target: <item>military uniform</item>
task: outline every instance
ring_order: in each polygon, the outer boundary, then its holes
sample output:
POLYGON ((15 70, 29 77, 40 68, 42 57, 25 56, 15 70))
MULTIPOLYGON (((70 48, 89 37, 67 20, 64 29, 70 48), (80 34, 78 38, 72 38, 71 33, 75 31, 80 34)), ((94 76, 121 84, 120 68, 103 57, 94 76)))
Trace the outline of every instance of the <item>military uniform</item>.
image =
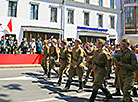
POLYGON ((121 89, 123 93, 123 101, 126 102, 132 102, 132 100, 130 96, 130 93, 134 85, 135 79, 135 71, 138 69, 137 64, 137 60, 135 54, 131 51, 129 50, 131 49, 125 49, 127 50, 123 51, 121 61, 122 65, 118 65, 119 70, 118 73, 118 82, 119 86, 121 89))
POLYGON ((84 59, 83 61, 84 56, 84 52, 82 48, 81 48, 79 44, 78 46, 73 48, 72 51, 71 58, 71 62, 69 72, 69 77, 65 87, 62 91, 68 91, 70 87, 72 80, 72 76, 73 78, 76 74, 78 76, 79 80, 79 87, 78 92, 82 92, 83 86, 83 78, 84 68, 83 70, 84 63, 83 65, 84 59), (73 67, 76 66, 76 68, 73 67))
POLYGON ((59 60, 60 62, 59 75, 58 85, 60 86, 61 84, 62 79, 64 72, 68 78, 69 77, 69 73, 67 71, 67 65, 68 67, 71 61, 71 56, 68 50, 67 51, 67 47, 63 47, 62 49, 61 47, 59 60))
POLYGON ((84 50, 86 53, 86 66, 88 69, 87 70, 85 79, 83 83, 85 85, 87 82, 89 77, 92 72, 92 66, 93 68, 92 64, 93 56, 93 52, 94 48, 90 47, 89 49, 85 48, 84 50))
MULTIPOLYGON (((134 73, 136 73, 136 77, 137 85, 138 85, 138 70, 134 73)), ((137 87, 138 90, 138 86, 137 87)))
MULTIPOLYGON (((93 86, 93 90, 92 94, 90 98, 90 102, 94 102, 95 99, 97 95, 98 91, 98 89, 101 89, 106 96, 106 98, 104 99, 109 100, 111 97, 112 99, 112 97, 109 91, 105 88, 103 84, 104 82, 105 77, 107 72, 107 69, 106 69, 108 61, 108 57, 107 52, 103 49, 105 48, 102 48, 98 49, 100 48, 96 49, 93 53, 93 61, 92 59, 93 63, 94 79, 93 86)), ((104 45, 105 43, 105 41, 101 39, 98 39, 98 44, 101 43, 104 45)))
POLYGON ((56 45, 51 45, 49 49, 49 67, 48 78, 51 78, 51 69, 53 69, 58 75, 58 72, 55 66, 55 63, 57 62, 55 62, 58 58, 59 54, 58 53, 58 47, 57 49, 56 45))
POLYGON ((44 51, 43 58, 41 64, 42 67, 44 71, 44 75, 47 74, 48 70, 48 65, 49 59, 48 55, 49 57, 49 47, 47 46, 47 42, 44 46, 44 51))

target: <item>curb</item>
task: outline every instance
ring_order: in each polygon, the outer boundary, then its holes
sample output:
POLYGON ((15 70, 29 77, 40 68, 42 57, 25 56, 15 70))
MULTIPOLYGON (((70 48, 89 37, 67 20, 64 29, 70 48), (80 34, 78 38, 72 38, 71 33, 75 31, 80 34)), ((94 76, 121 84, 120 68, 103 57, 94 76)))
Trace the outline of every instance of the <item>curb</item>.
POLYGON ((26 65, 22 65, 18 64, 20 65, 0 65, 0 68, 32 68, 36 67, 35 68, 37 67, 38 68, 42 66, 39 64, 30 64, 28 65, 24 64, 26 65))

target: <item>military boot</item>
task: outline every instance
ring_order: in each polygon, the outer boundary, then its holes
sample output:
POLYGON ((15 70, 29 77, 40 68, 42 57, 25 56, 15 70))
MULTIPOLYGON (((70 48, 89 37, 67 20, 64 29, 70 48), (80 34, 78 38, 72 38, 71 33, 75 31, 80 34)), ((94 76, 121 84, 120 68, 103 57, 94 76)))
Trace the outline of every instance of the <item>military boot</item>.
POLYGON ((48 72, 48 76, 47 80, 50 80, 51 78, 51 72, 48 72))
POLYGON ((78 88, 77 92, 80 93, 83 91, 83 82, 80 82, 79 85, 79 90, 78 88))
MULTIPOLYGON (((129 102, 133 102, 131 97, 129 102)), ((124 100, 121 102, 127 102, 129 101, 124 101, 124 100)))
POLYGON ((137 96, 137 92, 136 87, 133 87, 132 92, 133 92, 133 96, 136 97, 137 96))
POLYGON ((65 88, 62 89, 62 92, 68 92, 71 84, 71 81, 69 79, 66 84, 65 88))
POLYGON ((119 88, 116 88, 116 92, 111 95, 115 96, 121 96, 121 93, 119 88))
POLYGON ((112 96, 109 91, 105 88, 101 88, 102 91, 105 95, 106 97, 102 100, 105 101, 109 101, 109 99, 112 99, 112 96))
POLYGON ((89 100, 89 102, 94 102, 95 99, 97 95, 98 91, 94 91, 94 89, 89 100))
POLYGON ((83 82, 84 87, 88 81, 88 77, 87 76, 83 82))
POLYGON ((61 84, 62 78, 60 77, 57 83, 55 83, 57 84, 53 86, 57 87, 62 85, 61 84))
POLYGON ((46 75, 47 75, 47 69, 43 68, 44 69, 44 73, 43 76, 46 75))

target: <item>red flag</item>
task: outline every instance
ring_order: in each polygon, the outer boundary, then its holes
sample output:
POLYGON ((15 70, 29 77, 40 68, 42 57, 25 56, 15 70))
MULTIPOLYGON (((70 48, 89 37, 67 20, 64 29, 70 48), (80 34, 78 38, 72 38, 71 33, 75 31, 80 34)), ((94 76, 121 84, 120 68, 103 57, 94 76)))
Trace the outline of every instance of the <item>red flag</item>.
POLYGON ((10 20, 7 26, 8 26, 8 27, 11 33, 12 31, 12 19, 10 19, 10 20))

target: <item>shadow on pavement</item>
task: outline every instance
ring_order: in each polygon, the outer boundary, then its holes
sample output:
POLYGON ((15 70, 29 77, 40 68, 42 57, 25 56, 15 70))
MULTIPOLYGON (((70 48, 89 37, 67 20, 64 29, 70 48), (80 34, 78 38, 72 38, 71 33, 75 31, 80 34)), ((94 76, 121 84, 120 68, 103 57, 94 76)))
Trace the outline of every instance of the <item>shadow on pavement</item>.
MULTIPOLYGON (((7 88, 13 90, 18 90, 23 91, 23 89, 19 87, 21 87, 21 85, 17 84, 10 84, 8 85, 3 85, 4 88, 7 88)), ((0 100, 0 102, 1 102, 1 101, 0 100)))
POLYGON ((8 97, 9 95, 4 94, 0 94, 0 97, 8 97))
POLYGON ((5 100, 0 98, 0 102, 11 102, 11 100, 5 100))

